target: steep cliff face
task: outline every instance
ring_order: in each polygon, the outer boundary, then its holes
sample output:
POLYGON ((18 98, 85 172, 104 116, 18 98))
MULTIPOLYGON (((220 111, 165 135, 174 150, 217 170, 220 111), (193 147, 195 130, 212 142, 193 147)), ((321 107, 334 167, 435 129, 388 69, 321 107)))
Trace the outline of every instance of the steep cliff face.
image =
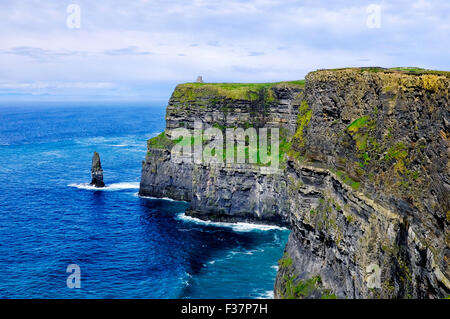
POLYGON ((193 179, 193 195, 189 214, 198 218, 211 220, 232 222, 247 221, 288 226, 289 214, 289 206, 287 201, 281 200, 287 197, 287 184, 283 175, 279 174, 266 173, 259 168, 248 165, 234 165, 223 167, 201 165, 194 168, 193 179))
POLYGON ((255 84, 223 83, 190 83, 178 85, 174 91, 167 107, 166 120, 166 132, 170 137, 170 130, 182 127, 193 129, 195 121, 201 121, 205 127, 214 126, 219 128, 234 127, 283 127, 292 133, 296 128, 296 121, 297 107, 295 107, 295 99, 301 91, 305 81, 293 81, 289 82, 255 84))
POLYGON ((275 127, 280 129, 281 138, 286 140, 296 130, 296 116, 304 83, 299 81, 267 84, 213 84, 191 83, 177 86, 170 100, 167 108, 165 132, 149 141, 147 157, 143 164, 140 192, 141 196, 169 197, 180 200, 191 201, 191 208, 187 213, 198 218, 222 221, 247 221, 288 225, 288 202, 278 200, 286 197, 287 185, 282 174, 267 173, 264 166, 250 163, 215 165, 201 162, 194 164, 191 153, 181 154, 170 151, 174 143, 170 140, 174 129, 185 128, 194 135, 194 123, 199 122, 203 130, 212 127, 217 128, 224 132, 229 128, 248 128, 275 127))
POLYGON ((147 154, 146 159, 143 163, 139 195, 161 198, 165 197, 189 202, 192 198, 192 179, 193 165, 189 163, 180 163, 175 161, 169 149, 163 148, 153 148, 149 144, 149 150, 147 154))
POLYGON ((300 82, 259 85, 189 84, 178 86, 171 98, 167 111, 166 134, 149 141, 149 152, 143 165, 140 195, 167 197, 192 201, 190 214, 205 219, 236 221, 244 220, 288 225, 292 230, 275 282, 275 296, 279 298, 331 297, 350 298, 424 298, 443 297, 450 294, 450 173, 449 157, 450 118, 449 95, 450 82, 448 74, 425 71, 403 72, 374 68, 315 71, 307 75, 305 87, 300 82), (240 164, 218 166, 184 161, 172 152, 171 130, 182 126, 192 130, 194 121, 200 118, 206 127, 282 127, 281 171, 274 175, 258 165, 240 164))
POLYGON ((275 291, 278 297, 289 295, 296 282, 313 275, 320 276, 324 286, 330 288, 340 297, 362 298, 369 297, 418 297, 422 298, 447 296, 450 290, 449 207, 449 104, 448 93, 450 82, 447 77, 433 74, 415 75, 379 71, 371 72, 357 69, 312 72, 306 78, 304 110, 299 113, 299 123, 305 117, 309 118, 307 125, 300 125, 293 139, 288 169, 292 234, 286 249, 286 258, 293 258, 292 266, 280 267, 275 291))

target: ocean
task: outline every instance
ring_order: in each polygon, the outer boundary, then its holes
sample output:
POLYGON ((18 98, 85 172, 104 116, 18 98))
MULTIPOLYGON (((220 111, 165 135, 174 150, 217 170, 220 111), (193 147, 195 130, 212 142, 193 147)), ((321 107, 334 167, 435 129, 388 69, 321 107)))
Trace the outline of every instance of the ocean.
POLYGON ((189 204, 165 199, 140 198, 138 194, 141 166, 146 153, 146 140, 156 135, 164 129, 165 103, 17 103, 0 105, 0 298, 272 298, 277 266, 277 260, 281 258, 290 231, 278 227, 204 222, 183 215, 189 204), (91 159, 94 151, 100 152, 106 188, 99 190, 89 187, 91 159), (69 264, 77 264, 81 269, 80 288, 68 288, 66 281, 70 274, 66 271, 69 264))

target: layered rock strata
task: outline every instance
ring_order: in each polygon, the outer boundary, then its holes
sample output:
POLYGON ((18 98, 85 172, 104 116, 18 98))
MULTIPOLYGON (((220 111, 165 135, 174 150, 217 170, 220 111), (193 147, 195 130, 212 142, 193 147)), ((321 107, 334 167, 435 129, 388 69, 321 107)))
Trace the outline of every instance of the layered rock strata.
POLYGON ((190 214, 199 218, 226 221, 246 221, 287 225, 292 231, 283 257, 280 261, 275 287, 275 298, 337 297, 342 298, 441 298, 450 295, 450 165, 448 160, 450 147, 449 73, 445 72, 372 68, 322 70, 309 73, 304 82, 290 82, 264 85, 188 84, 178 86, 171 97, 167 111, 165 133, 149 141, 149 150, 143 165, 140 194, 191 201, 190 214), (279 127, 281 133, 281 170, 274 174, 261 165, 243 164, 211 165, 180 160, 171 150, 175 142, 170 139, 172 130, 181 127, 194 131, 194 122, 200 118, 204 128, 215 127, 224 130, 229 127, 279 127))

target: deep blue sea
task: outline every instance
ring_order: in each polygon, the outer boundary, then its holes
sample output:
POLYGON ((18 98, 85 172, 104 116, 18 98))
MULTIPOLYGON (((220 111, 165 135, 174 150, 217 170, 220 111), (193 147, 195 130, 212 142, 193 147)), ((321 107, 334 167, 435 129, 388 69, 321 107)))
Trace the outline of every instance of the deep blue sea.
POLYGON ((271 298, 275 278, 277 261, 282 255, 289 231, 272 227, 257 227, 246 224, 223 224, 207 223, 184 217, 188 203, 157 199, 141 198, 137 196, 141 166, 146 153, 146 140, 164 129, 165 103, 46 103, 0 104, 0 298, 271 298), (100 153, 106 188, 100 191, 86 186, 90 181, 90 165, 94 150, 100 153), (81 270, 81 288, 68 288, 66 284, 68 264, 78 264, 81 270))

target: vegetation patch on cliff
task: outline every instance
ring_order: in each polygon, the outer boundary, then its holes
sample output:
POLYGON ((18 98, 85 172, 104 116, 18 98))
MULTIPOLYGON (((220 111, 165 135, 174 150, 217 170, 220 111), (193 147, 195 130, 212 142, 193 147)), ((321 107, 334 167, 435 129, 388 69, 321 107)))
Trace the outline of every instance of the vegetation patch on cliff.
POLYGON ((285 282, 285 292, 282 296, 283 299, 301 299, 310 298, 333 299, 337 299, 336 295, 332 293, 332 291, 328 289, 324 289, 322 285, 322 280, 320 276, 314 276, 308 279, 301 280, 297 279, 297 275, 285 275, 283 278, 285 282))
POLYGON ((148 140, 147 143, 148 149, 154 148, 155 149, 170 149, 174 144, 174 142, 166 136, 166 135, 164 131, 163 132, 156 136, 148 140))
POLYGON ((287 252, 285 252, 282 258, 278 262, 279 267, 282 268, 286 268, 290 267, 293 263, 293 261, 292 259, 287 252))
MULTIPOLYGON (((218 157, 218 159, 222 159, 224 164, 227 163, 228 156, 232 153, 232 157, 231 163, 235 163, 238 157, 238 152, 243 152, 243 162, 238 164, 245 163, 260 167, 265 166, 272 166, 275 160, 282 165, 284 164, 284 156, 289 144, 286 130, 281 129, 279 139, 279 153, 273 152, 272 141, 272 135, 270 129, 267 135, 267 145, 263 148, 259 140, 260 135, 256 135, 256 143, 251 147, 248 135, 242 145, 238 145, 235 140, 228 145, 225 138, 222 143, 223 147, 212 147, 210 155, 218 157), (276 158, 277 154, 279 158, 276 158)), ((148 151, 148 155, 151 155, 150 149, 164 149, 171 150, 173 146, 177 145, 190 152, 194 152, 194 146, 197 145, 204 147, 210 144, 213 139, 206 136, 205 130, 202 130, 196 135, 181 136, 172 140, 163 132, 147 141, 148 151)), ((215 123, 212 127, 221 130, 224 134, 226 129, 234 129, 234 127, 226 127, 215 123)))
MULTIPOLYGON (((275 101, 275 97, 271 88, 282 85, 290 86, 303 87, 305 83, 303 79, 298 81, 275 82, 269 83, 187 83, 178 85, 173 93, 172 97, 180 100, 181 102, 187 100, 194 100, 198 97, 208 97, 212 98, 215 96, 222 97, 234 100, 238 100, 255 101, 261 98, 262 93, 265 99, 269 102, 275 101)), ((213 100, 211 102, 218 102, 218 100, 213 100)))
POLYGON ((288 155, 297 158, 300 156, 301 149, 305 146, 305 131, 309 124, 311 120, 312 115, 312 111, 307 102, 303 100, 299 108, 297 118, 297 129, 292 139, 290 146, 290 150, 288 151, 288 155))
POLYGON ((278 261, 279 271, 284 274, 281 278, 282 286, 282 291, 279 291, 280 297, 284 299, 298 299, 311 298, 334 299, 338 298, 331 290, 323 288, 322 280, 319 275, 313 276, 310 278, 301 280, 294 272, 293 264, 294 264, 293 260, 287 251, 285 252, 282 258, 278 261))

